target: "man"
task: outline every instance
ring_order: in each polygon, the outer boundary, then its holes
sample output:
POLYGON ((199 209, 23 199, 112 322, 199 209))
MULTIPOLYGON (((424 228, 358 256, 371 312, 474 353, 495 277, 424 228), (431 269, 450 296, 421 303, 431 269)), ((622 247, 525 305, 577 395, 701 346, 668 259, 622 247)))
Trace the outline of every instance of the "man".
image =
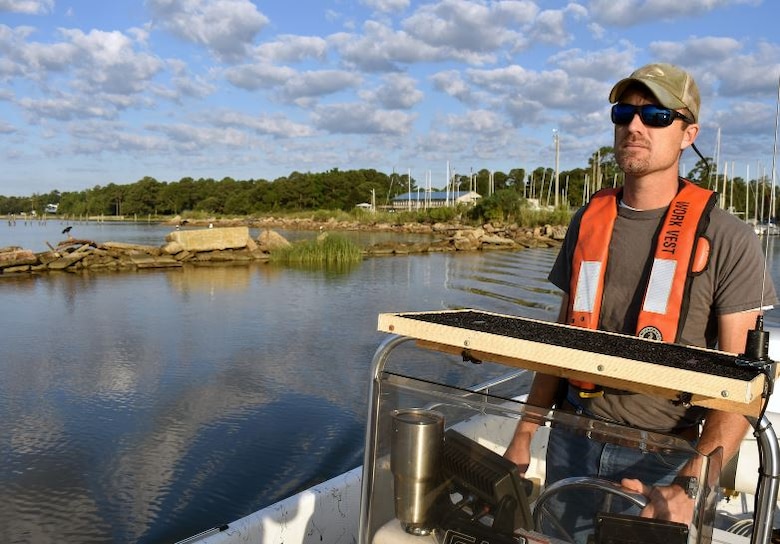
MULTIPOLYGON (((549 279, 564 292, 559 322, 704 347, 735 353, 744 353, 747 331, 754 328, 761 306, 769 307, 777 301, 769 278, 762 298, 763 256, 760 243, 749 226, 715 206, 715 194, 677 177, 682 151, 693 145, 699 132, 700 94, 691 75, 669 64, 653 64, 640 68, 614 86, 611 93, 615 159, 626 177, 622 189, 601 191, 574 217, 549 279)), ((565 385, 565 399, 560 399, 560 380, 554 376, 536 375, 527 402, 544 408, 553 406, 657 432, 676 434, 694 443, 699 451, 708 453, 722 446, 724 462, 736 453, 749 425, 742 415, 679 405, 667 400, 571 381, 565 385)), ((695 458, 661 459, 638 479, 637 466, 654 460, 616 445, 594 443, 583 438, 577 446, 561 441, 562 433, 553 428, 547 450, 547 485, 566 476, 597 476, 617 481, 649 498, 643 516, 690 523, 694 504, 685 485, 700 473, 695 458)), ((538 425, 521 420, 505 455, 525 471, 529 463, 529 443, 538 425)))

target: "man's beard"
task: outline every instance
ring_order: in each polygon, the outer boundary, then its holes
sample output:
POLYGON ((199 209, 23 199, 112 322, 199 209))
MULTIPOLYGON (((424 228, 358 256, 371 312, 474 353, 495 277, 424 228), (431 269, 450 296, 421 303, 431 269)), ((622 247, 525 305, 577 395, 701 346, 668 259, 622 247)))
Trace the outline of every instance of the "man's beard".
POLYGON ((615 159, 618 165, 624 173, 632 175, 639 175, 645 173, 649 170, 650 164, 649 154, 647 149, 636 150, 632 149, 626 149, 622 147, 617 147, 615 154, 615 159), (641 156, 636 152, 641 151, 641 156))
POLYGON ((618 165, 625 174, 638 175, 646 173, 649 169, 649 160, 645 158, 640 158, 632 156, 622 157, 617 158, 618 165))

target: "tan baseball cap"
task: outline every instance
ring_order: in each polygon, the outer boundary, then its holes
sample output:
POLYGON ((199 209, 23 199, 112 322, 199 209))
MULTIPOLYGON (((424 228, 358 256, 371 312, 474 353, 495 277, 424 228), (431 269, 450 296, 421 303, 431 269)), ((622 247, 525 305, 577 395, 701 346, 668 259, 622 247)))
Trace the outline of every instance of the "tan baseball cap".
POLYGON ((688 109, 694 117, 694 121, 698 122, 700 103, 700 94, 697 86, 692 76, 677 66, 663 63, 657 63, 644 66, 636 70, 627 78, 620 81, 612 88, 609 98, 611 103, 616 103, 629 85, 633 83, 640 83, 649 89, 662 106, 675 110, 688 109))

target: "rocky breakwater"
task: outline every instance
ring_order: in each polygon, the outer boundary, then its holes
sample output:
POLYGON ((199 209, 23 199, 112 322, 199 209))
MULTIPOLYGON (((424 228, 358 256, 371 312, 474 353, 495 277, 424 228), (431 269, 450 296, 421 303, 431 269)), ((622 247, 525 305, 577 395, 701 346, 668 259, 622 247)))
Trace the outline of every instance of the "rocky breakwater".
MULTIPOLYGON (((64 271, 75 272, 85 270, 130 270, 180 267, 188 265, 226 264, 269 260, 271 250, 290 245, 286 239, 268 227, 263 228, 256 240, 251 237, 247 226, 212 227, 172 231, 166 237, 165 243, 160 247, 118 242, 96 242, 89 240, 67 239, 48 251, 37 253, 17 246, 0 248, 0 275, 64 271)), ((559 245, 567 228, 549 226, 530 229, 515 226, 497 227, 489 224, 476 228, 453 225, 437 224, 428 227, 436 239, 422 242, 383 242, 363 249, 365 256, 377 256, 435 252, 489 250, 499 249, 512 250, 535 247, 554 247, 559 245)))
POLYGON ((435 224, 430 227, 430 232, 442 238, 433 242, 398 243, 394 242, 380 243, 365 249, 368 255, 406 254, 415 253, 455 251, 499 250, 517 250, 526 248, 559 247, 566 233, 567 226, 520 227, 516 225, 498 226, 487 224, 477 228, 443 224, 435 224))
POLYGON ((60 271, 101 270, 123 270, 180 267, 186 264, 233 263, 267 260, 272 248, 289 243, 277 234, 265 231, 255 240, 250 237, 248 226, 174 231, 166 236, 166 243, 160 247, 117 242, 98 243, 90 240, 69 239, 45 252, 35 253, 30 250, 17 247, 0 248, 0 271, 3 275, 60 271))

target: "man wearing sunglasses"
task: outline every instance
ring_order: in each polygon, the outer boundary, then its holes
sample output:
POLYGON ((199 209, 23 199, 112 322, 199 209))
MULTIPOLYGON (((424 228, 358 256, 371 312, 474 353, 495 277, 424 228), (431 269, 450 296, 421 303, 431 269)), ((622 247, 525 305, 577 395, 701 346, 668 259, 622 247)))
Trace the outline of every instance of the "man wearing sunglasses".
MULTIPOLYGON (((559 322, 743 354, 748 330, 754 327, 760 310, 777 302, 771 279, 763 281, 763 253, 757 237, 747 224, 715 206, 716 194, 679 177, 681 152, 693 145, 699 133, 700 93, 691 75, 670 64, 650 64, 639 69, 613 86, 610 96, 616 162, 626 176, 622 188, 601 190, 574 216, 549 280, 564 291, 559 322)), ((674 434, 694 444, 704 454, 722 446, 724 463, 736 453, 749 425, 742 416, 571 380, 562 384, 558 377, 536 374, 528 399, 530 405, 563 409, 656 432, 674 434)), ((692 518, 695 489, 700 467, 683 455, 647 453, 613 444, 604 444, 553 427, 547 446, 546 485, 570 476, 589 476, 610 479, 645 495, 649 502, 641 515, 689 524, 692 518)), ((528 467, 530 442, 538 424, 521 420, 505 455, 524 471, 528 467)), ((593 529, 593 514, 564 512, 559 506, 559 515, 568 516, 578 542, 584 542, 593 529)))

